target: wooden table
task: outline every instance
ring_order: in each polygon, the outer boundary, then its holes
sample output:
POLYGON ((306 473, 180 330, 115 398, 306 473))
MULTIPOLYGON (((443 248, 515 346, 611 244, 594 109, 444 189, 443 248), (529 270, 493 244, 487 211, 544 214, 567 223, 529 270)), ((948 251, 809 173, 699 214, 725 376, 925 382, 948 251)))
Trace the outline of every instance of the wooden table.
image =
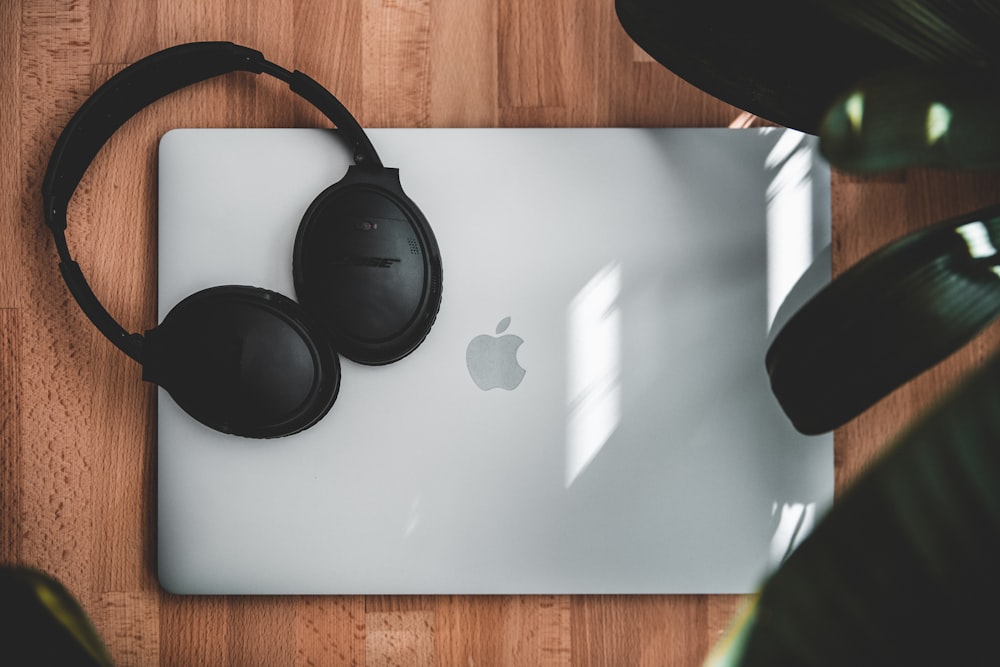
MULTIPOLYGON (((276 63, 305 71, 336 93, 367 127, 745 126, 762 122, 696 90, 652 61, 630 42, 615 17, 612 0, 170 0, 123 2, 115 0, 3 0, 0 4, 0 353, 0 562, 31 564, 59 578, 82 601, 119 665, 697 665, 741 602, 736 596, 302 597, 177 597, 162 592, 155 579, 155 390, 140 380, 140 368, 100 337, 71 300, 57 273, 54 246, 41 221, 40 186, 50 150, 68 117, 104 79, 148 53, 181 42, 222 38, 255 47, 276 63)), ((70 208, 69 240, 96 293, 129 330, 141 332, 155 324, 155 145, 162 132, 177 126, 323 126, 323 118, 275 82, 247 75, 232 75, 183 91, 143 112, 116 135, 88 172, 70 208)), ((907 171, 871 178, 833 175, 833 270, 840 271, 876 247, 910 229, 997 201, 998 176, 907 171)), ((836 484, 842 489, 904 424, 998 345, 995 328, 836 433, 836 484)))

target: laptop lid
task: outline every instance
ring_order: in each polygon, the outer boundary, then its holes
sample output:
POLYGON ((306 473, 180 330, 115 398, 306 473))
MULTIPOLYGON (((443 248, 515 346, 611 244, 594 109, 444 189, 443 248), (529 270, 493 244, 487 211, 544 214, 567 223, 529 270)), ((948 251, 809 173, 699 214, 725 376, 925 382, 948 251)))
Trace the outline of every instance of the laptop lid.
MULTIPOLYGON (((317 426, 289 438, 258 441, 218 434, 189 419, 161 389, 158 400, 158 571, 164 588, 181 594, 746 593, 803 538, 834 492, 832 436, 805 437, 793 431, 770 392, 763 362, 769 326, 790 288, 829 241, 829 174, 817 155, 815 139, 790 130, 770 129, 386 129, 369 131, 386 165, 399 168, 404 189, 423 211, 437 235, 444 264, 444 296, 436 324, 420 348, 396 364, 371 368, 343 360, 342 390, 331 412, 317 426)), ((291 248, 301 216, 316 195, 344 174, 350 158, 333 131, 313 129, 183 129, 165 134, 159 150, 159 316, 197 289, 230 283, 266 287, 293 298, 291 248)))

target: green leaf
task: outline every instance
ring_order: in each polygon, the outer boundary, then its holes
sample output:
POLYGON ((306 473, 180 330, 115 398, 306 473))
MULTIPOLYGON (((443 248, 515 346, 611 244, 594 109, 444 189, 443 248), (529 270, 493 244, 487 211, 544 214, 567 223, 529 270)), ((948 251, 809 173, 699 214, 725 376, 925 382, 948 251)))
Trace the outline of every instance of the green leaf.
POLYGON ((19 665, 70 665, 82 667, 112 667, 112 662, 105 647, 84 611, 73 597, 58 581, 40 571, 21 567, 0 567, 0 662, 19 665))
POLYGON ((847 89, 831 107, 824 117, 820 129, 820 150, 833 166, 846 170, 868 172, 891 170, 908 167, 929 167, 953 169, 994 169, 1000 167, 1000 126, 996 123, 1000 110, 1000 82, 981 73, 918 69, 908 69, 881 73, 847 89))
POLYGON ((1000 204, 941 222, 893 241, 849 268, 799 309, 775 337, 765 356, 765 363, 776 398, 797 429, 810 434, 826 432, 852 419, 884 396, 962 347, 1000 315, 1000 204))
POLYGON ((884 72, 906 70, 941 71, 947 77, 973 75, 995 82, 1000 68, 1000 9, 995 2, 968 0, 768 0, 752 3, 734 0, 615 0, 619 22, 634 41, 663 66, 700 89, 732 105, 778 124, 816 135, 829 108, 844 101, 845 90, 884 72))
POLYGON ((816 528, 763 587, 741 665, 745 667, 795 665, 993 664, 998 660, 993 638, 996 616, 992 611, 1000 591, 1000 396, 1000 358, 996 357, 888 448, 883 456, 838 500, 816 528))

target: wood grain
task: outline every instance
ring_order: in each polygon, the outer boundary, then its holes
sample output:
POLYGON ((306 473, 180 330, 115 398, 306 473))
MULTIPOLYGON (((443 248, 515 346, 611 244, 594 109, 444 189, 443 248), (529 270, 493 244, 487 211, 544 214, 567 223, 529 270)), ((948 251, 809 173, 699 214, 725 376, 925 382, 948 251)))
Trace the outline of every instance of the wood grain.
MULTIPOLYGON (((5 152, 0 167, 0 467, 0 562, 35 564, 59 578, 82 601, 119 665, 560 665, 698 665, 744 600, 740 596, 178 597, 160 590, 155 578, 155 451, 153 390, 140 381, 139 369, 93 331, 58 279, 54 246, 42 223, 39 192, 47 159, 62 126, 88 94, 120 68, 155 50, 186 41, 223 38, 252 45, 287 67, 301 69, 326 85, 368 126, 741 126, 767 124, 693 88, 651 60, 629 40, 616 21, 612 0, 199 0, 5 0, 0 3, 0 137, 5 152)), ((156 324, 155 144, 165 130, 179 126, 316 126, 326 121, 276 83, 235 74, 181 91, 131 120, 96 158, 71 205, 70 243, 95 290, 126 327, 140 332, 156 324)), ((996 174, 951 174, 915 171, 863 178, 835 174, 833 189, 834 266, 837 273, 892 238, 942 218, 994 202, 1000 181, 996 174)), ((897 391, 836 433, 836 484, 843 490, 906 424, 1000 345, 1000 331, 994 326, 945 363, 897 391)))
POLYGON ((20 375, 20 329, 17 310, 13 308, 0 308, 0 563, 21 563, 21 551, 23 516, 21 508, 22 452, 21 436, 23 429, 21 422, 22 406, 22 391, 20 375))
POLYGON ((495 2, 469 2, 465 0, 434 0, 430 6, 430 24, 432 28, 430 43, 428 122, 432 127, 494 127, 498 121, 497 97, 498 83, 497 71, 498 63, 497 26, 498 20, 495 2))
POLYGON ((363 96, 362 111, 365 125, 373 127, 425 127, 429 122, 430 45, 430 0, 412 0, 405 2, 388 2, 377 0, 366 0, 363 4, 362 26, 363 42, 363 96))

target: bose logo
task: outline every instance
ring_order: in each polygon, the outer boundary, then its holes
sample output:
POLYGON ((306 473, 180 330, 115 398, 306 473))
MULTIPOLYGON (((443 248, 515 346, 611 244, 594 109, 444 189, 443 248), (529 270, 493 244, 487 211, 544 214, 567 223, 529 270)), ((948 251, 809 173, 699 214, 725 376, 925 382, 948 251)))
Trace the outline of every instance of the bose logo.
POLYGON ((345 265, 359 267, 386 268, 391 268, 393 264, 400 262, 402 260, 395 258, 391 258, 368 256, 356 256, 352 257, 341 257, 333 263, 340 265, 345 265))

